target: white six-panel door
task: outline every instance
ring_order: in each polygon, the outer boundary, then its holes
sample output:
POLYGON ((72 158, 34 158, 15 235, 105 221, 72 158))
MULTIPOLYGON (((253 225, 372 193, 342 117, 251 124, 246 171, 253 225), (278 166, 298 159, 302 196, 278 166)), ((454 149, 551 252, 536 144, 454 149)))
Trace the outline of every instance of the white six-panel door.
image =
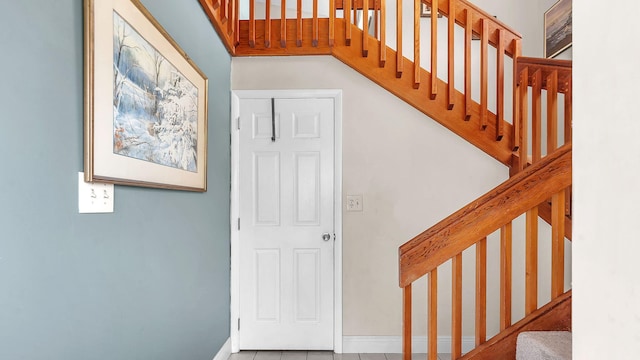
POLYGON ((240 349, 333 349, 334 307, 334 100, 326 99, 274 99, 274 119, 272 120, 272 99, 241 99, 240 104, 239 165, 239 202, 240 224, 239 238, 240 288, 240 319, 239 342, 240 349))

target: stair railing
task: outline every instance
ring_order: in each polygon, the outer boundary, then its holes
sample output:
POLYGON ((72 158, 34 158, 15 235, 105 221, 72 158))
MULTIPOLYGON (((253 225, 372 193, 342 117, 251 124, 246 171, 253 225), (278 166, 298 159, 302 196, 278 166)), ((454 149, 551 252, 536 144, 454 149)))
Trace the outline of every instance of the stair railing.
MULTIPOLYGON (((571 142, 572 130, 572 62, 567 60, 542 59, 525 57, 518 57, 516 61, 516 93, 517 99, 515 107, 516 116, 514 126, 517 153, 515 153, 511 174, 516 173, 531 165, 540 161, 545 155, 553 152, 561 145, 571 142)), ((537 227, 538 216, 550 223, 553 215, 551 209, 551 199, 537 207, 532 209, 527 215, 527 226, 533 228, 537 227)), ((565 237, 571 240, 571 189, 569 186, 564 194, 565 237)), ((533 247, 537 244, 529 244, 533 247)))
POLYGON ((200 4, 207 15, 223 43, 231 55, 235 55, 235 49, 239 42, 239 0, 199 0, 200 4))
POLYGON ((518 57, 515 62, 516 74, 516 113, 514 130, 517 135, 515 139, 516 143, 517 157, 513 170, 517 172, 532 164, 540 161, 543 156, 552 152, 561 145, 571 141, 572 130, 572 62, 568 60, 543 59, 526 57, 518 57), (531 104, 528 103, 531 98, 531 104))
MULTIPOLYGON (((375 56, 366 66, 384 68, 391 65, 399 79, 409 72, 409 89, 398 90, 410 97, 411 89, 427 88, 423 102, 444 107, 444 112, 419 109, 439 121, 445 116, 450 121, 466 121, 479 132, 485 133, 495 141, 501 142, 500 150, 482 148, 491 155, 511 167, 511 151, 517 148, 511 119, 505 114, 513 112, 507 106, 505 100, 509 95, 509 88, 505 89, 505 79, 515 74, 515 60, 511 69, 505 64, 521 55, 521 35, 466 0, 397 0, 394 9, 387 9, 388 0, 326 0, 324 9, 318 0, 313 0, 309 9, 301 0, 297 0, 295 8, 288 9, 286 0, 257 2, 253 0, 199 0, 231 54, 235 56, 286 55, 336 55, 336 47, 358 46, 361 57, 375 56), (447 21, 446 49, 447 79, 438 79, 439 57, 438 24, 447 21), (430 39, 420 39, 422 5, 431 7, 433 16, 429 19, 430 39), (413 48, 409 55, 411 59, 406 58, 403 46, 403 35, 413 32, 413 48), (428 49, 430 64, 421 64, 421 48, 428 49), (410 20, 404 21, 403 7, 409 4, 413 9, 410 20), (387 29, 395 21, 395 40, 387 37, 387 29), (246 7, 245 2, 249 5, 247 19, 240 20, 240 9, 246 7), (464 41, 464 54, 456 54, 456 43, 464 41), (464 77, 464 86, 458 89, 455 84, 458 77, 464 77), (456 58, 464 58, 464 66, 456 68, 456 58), (489 91, 495 91, 495 101, 490 101, 489 91), (402 29, 406 23, 413 23, 412 29, 402 29), (495 64, 489 62, 490 55, 495 54, 495 64), (472 77, 479 77, 479 84, 473 84, 472 77), (495 81, 490 74, 495 65, 495 81), (438 97, 443 97, 443 101, 433 102, 438 97), (390 57, 395 52, 393 62, 390 57), (479 63, 479 71, 474 63, 479 63), (473 49, 479 48, 479 54, 473 49)), ((515 104, 516 92, 512 88, 512 97, 515 104)))
MULTIPOLYGON (((475 341, 477 348, 487 341, 486 303, 487 299, 487 236, 500 230, 500 331, 512 326, 512 256, 513 220, 552 198, 552 208, 551 241, 552 245, 551 294, 552 300, 563 294, 565 270, 564 261, 564 201, 565 191, 571 184, 571 144, 569 143, 509 179, 502 184, 401 246, 399 250, 399 266, 400 286, 403 290, 403 348, 404 360, 410 360, 412 351, 411 337, 412 331, 412 283, 427 274, 428 321, 427 326, 428 360, 437 360, 437 330, 438 308, 437 299, 438 267, 452 259, 452 345, 451 352, 453 360, 462 356, 462 252, 475 245, 476 261, 475 341)), ((538 310, 537 228, 531 228, 528 223, 525 236, 526 242, 525 316, 538 310)))

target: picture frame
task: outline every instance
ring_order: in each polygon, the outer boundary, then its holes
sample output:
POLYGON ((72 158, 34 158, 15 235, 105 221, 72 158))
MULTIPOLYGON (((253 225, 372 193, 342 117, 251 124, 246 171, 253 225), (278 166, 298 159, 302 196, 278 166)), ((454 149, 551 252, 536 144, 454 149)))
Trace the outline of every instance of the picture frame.
POLYGON ((556 56, 572 45, 572 0, 559 0, 550 8, 544 14, 544 54, 545 58, 552 58, 556 56))
POLYGON ((202 192, 207 189, 207 144, 208 80, 205 75, 138 0, 84 0, 84 74, 84 165, 85 181, 202 192))
MULTIPOLYGON (((432 11, 430 6, 423 2, 421 2, 420 7, 420 16, 423 17, 427 17, 427 18, 431 17, 431 15, 432 11)), ((443 16, 442 14, 438 13, 438 18, 442 18, 443 16)))

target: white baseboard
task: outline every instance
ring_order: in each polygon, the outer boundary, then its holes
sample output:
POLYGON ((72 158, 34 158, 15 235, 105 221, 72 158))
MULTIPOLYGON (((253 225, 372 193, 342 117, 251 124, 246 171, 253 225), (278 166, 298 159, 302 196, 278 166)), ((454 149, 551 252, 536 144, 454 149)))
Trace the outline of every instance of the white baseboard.
POLYGON ((231 340, 229 337, 227 340, 220 349, 213 359, 214 360, 228 360, 231 354, 231 340))
MULTIPOLYGON (((402 353, 402 336, 343 336, 343 353, 402 353)), ((427 340, 426 336, 414 336, 412 339, 412 353, 427 353, 427 340)), ((438 336, 438 353, 451 353, 451 337, 445 336, 438 336)), ((475 347, 475 338, 472 336, 462 338, 462 350, 464 354, 475 347)))

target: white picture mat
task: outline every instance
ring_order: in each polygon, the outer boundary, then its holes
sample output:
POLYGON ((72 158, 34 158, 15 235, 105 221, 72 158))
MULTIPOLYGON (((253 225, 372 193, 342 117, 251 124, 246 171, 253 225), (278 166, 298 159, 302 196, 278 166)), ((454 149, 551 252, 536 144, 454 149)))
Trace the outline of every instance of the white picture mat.
POLYGON ((98 179, 117 182, 121 179, 123 183, 143 183, 161 185, 158 187, 182 187, 206 190, 206 152, 207 80, 198 71, 148 19, 130 0, 101 0, 94 2, 94 39, 93 118, 93 176, 98 179), (113 27, 113 11, 115 11, 145 39, 151 44, 198 89, 198 123, 197 172, 192 172, 124 156, 114 154, 113 149, 113 27))

